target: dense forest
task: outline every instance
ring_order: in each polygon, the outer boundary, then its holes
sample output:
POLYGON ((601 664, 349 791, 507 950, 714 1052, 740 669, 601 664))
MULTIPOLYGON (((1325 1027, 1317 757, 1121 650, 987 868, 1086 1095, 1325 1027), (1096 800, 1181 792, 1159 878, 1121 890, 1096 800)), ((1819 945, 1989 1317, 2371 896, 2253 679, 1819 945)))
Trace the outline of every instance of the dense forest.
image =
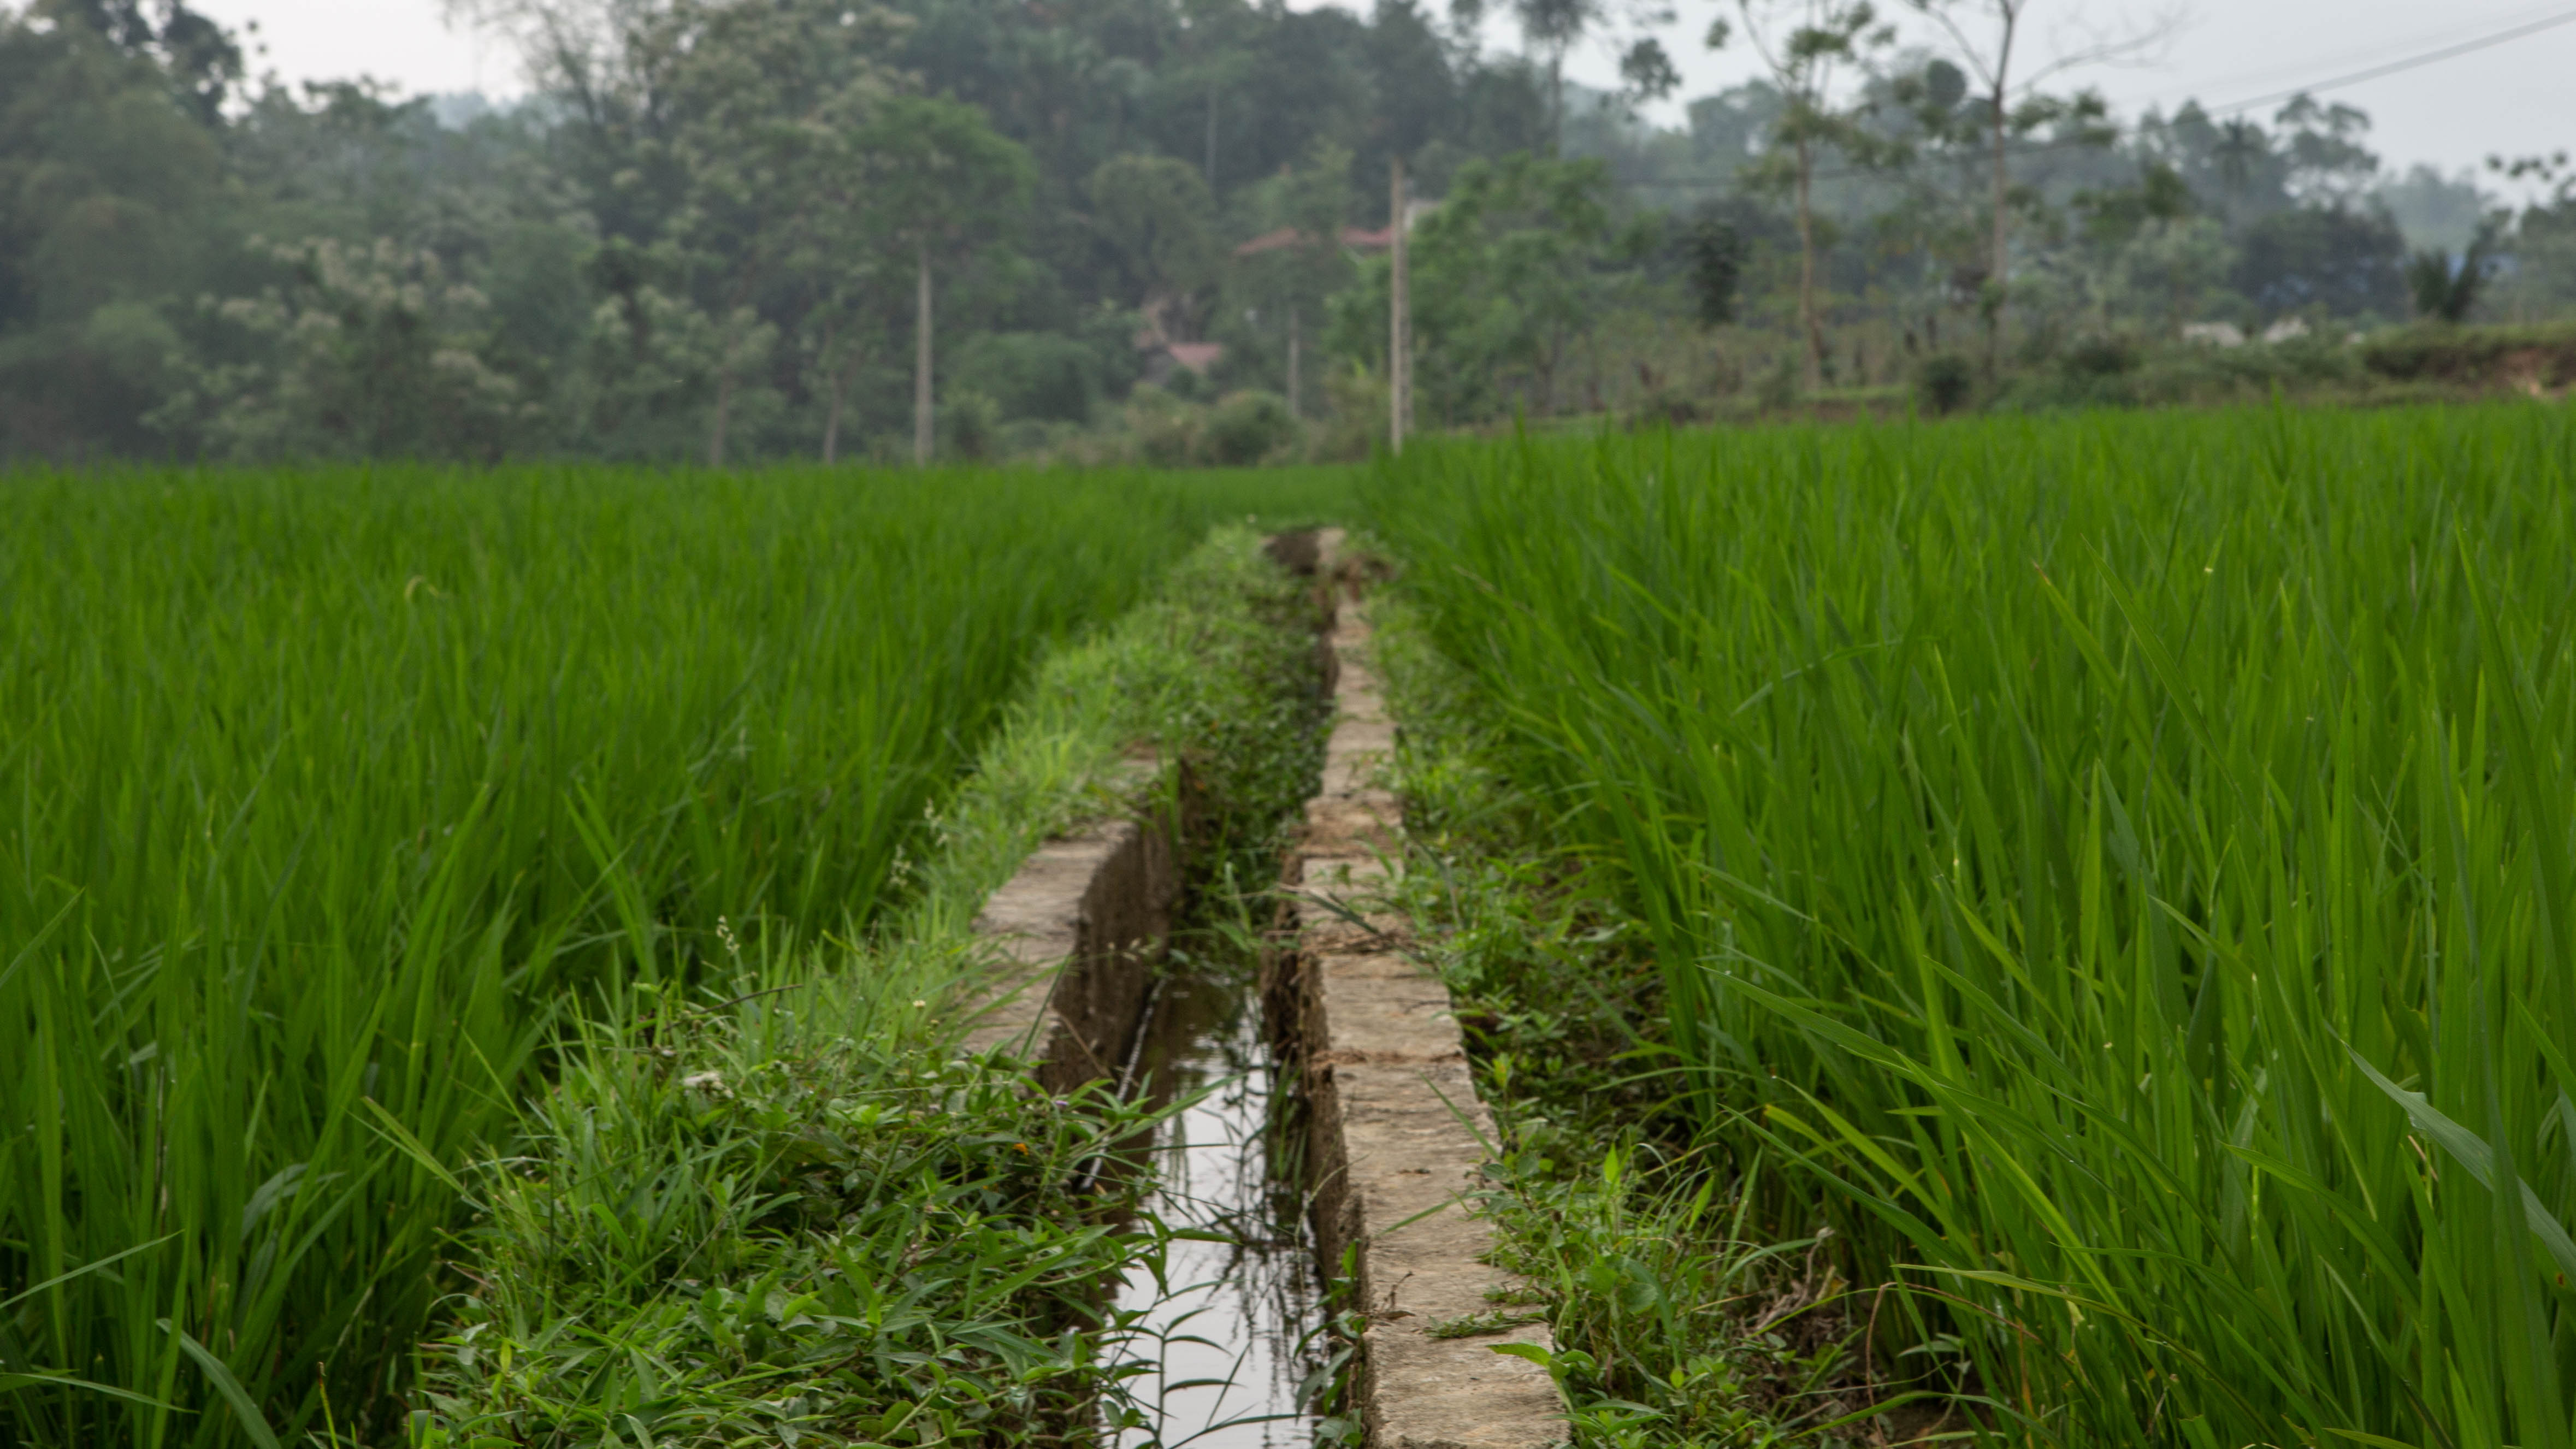
POLYGON ((2090 92, 2025 90, 1982 66, 1975 0, 1902 32, 1854 0, 1723 6, 1708 38, 1774 59, 1761 80, 1688 101, 1686 127, 1640 119, 1676 88, 1671 59, 1599 7, 1515 0, 1519 52, 1484 47, 1481 7, 1378 0, 1371 12, 1212 0, 463 0, 451 15, 514 41, 533 82, 524 100, 405 96, 364 78, 287 85, 249 76, 242 41, 177 0, 35 0, 0 17, 0 459, 586 456, 674 462, 958 455, 1228 461, 1365 449, 1383 417, 1391 163, 1406 167, 1419 418, 1427 425, 1651 408, 1686 416, 1723 394, 1789 398, 1901 383, 2026 402, 2150 352, 2271 337, 2321 349, 2410 318, 2541 321, 2576 305, 2576 186, 2563 157, 2497 158, 2544 193, 2513 215, 2464 176, 2383 166, 2361 111, 2300 95, 2261 113, 2112 115, 2090 92), (1561 79, 1573 46, 1616 47, 1627 88, 1603 93, 1561 79))

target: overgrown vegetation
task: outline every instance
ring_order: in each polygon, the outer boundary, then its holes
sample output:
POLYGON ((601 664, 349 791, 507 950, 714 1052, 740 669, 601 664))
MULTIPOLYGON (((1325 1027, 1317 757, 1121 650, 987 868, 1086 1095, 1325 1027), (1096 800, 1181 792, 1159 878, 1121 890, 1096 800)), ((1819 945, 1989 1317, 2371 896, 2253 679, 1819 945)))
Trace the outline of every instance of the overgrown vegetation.
POLYGON ((1696 1151, 1661 1020, 1662 994, 1646 934, 1618 900, 1610 871, 1562 849, 1551 813, 1504 770, 1505 714, 1436 650, 1423 617, 1396 597, 1374 603, 1378 654, 1402 730, 1392 776, 1404 795, 1411 857, 1395 902, 1415 920, 1422 955, 1451 993, 1499 1133, 1485 1206, 1501 1237, 1493 1261, 1521 1275, 1526 1294, 1477 1317, 1435 1327, 1434 1336, 1471 1338, 1535 1319, 1550 1323, 1554 1352, 1531 1350, 1564 1392, 1578 1445, 1767 1445, 1852 1426, 1838 1422, 1886 1397, 1867 1391, 1891 1379, 1863 1359, 1842 1258, 1812 1218, 1801 1229, 1778 1217, 1755 1168, 1696 1151))
POLYGON ((2576 382, 2576 324, 2454 328, 2427 325, 2373 336, 2362 349, 2362 360, 2371 371, 2403 381, 2423 380, 2519 392, 2535 396, 2557 395, 2576 382))
POLYGON ((1135 1157, 1145 1111, 1102 1090, 1050 1101, 1006 1057, 948 1062, 976 965, 971 916, 1039 841, 1114 801, 1101 788, 1127 750, 1151 744, 1188 762, 1204 884, 1270 842, 1313 765, 1316 688, 1304 594, 1237 528, 1220 530, 1172 573, 1159 594, 1089 642, 1049 658, 938 822, 919 900, 880 942, 775 959, 691 1005, 652 992, 568 1046, 571 1068, 529 1106, 514 1143, 478 1170, 487 1190, 482 1224, 466 1238, 454 1328, 426 1351, 424 1443, 731 1445, 747 1434, 851 1442, 1056 1443, 1141 1412, 1120 1398, 1141 1352, 1100 1309, 1109 1277, 1151 1270, 1162 1228, 1136 1211, 1154 1177, 1141 1162, 1101 1172, 1098 1159, 1135 1157))
MULTIPOLYGON (((1738 1191, 1756 1228, 1793 1242, 1820 1216, 1834 1236, 1773 1263, 1846 1283, 1841 1324, 1814 1348, 1952 1395, 1952 1408, 2010 1436, 2079 1444, 2559 1443, 2568 1435, 2576 1167, 2563 1134, 2572 988, 2557 903, 2567 900, 2576 669, 2567 628, 2576 436, 2562 410, 2525 406, 2365 415, 2263 412, 1420 447, 1384 473, 1371 506, 1440 653, 1461 669, 1495 740, 1492 761, 1641 936, 1660 988, 1656 1066, 1685 1127, 1683 1189, 1654 1220, 1540 1203, 1549 1247, 1595 1233, 1640 1265, 1600 1267, 1570 1349, 1687 1342, 1688 1319, 1659 1325, 1653 1282, 1690 1283, 1697 1304, 1730 1295, 1727 1248, 1696 1282, 1662 1255, 1673 1222, 1729 1243, 1738 1191)), ((1625 1148, 1592 1171, 1605 1195, 1655 1156, 1625 1148)), ((1792 1362, 1840 1373, 1792 1339, 1792 1362)), ((1670 1417, 1679 1391, 1635 1399, 1670 1417)))
POLYGON ((1122 1226, 1145 1175, 1129 1172, 1077 1193, 1101 1154, 1123 1154, 1142 1114, 1099 1092, 1050 1102, 1006 1062, 956 1061, 926 1015, 848 1023, 776 1007, 756 1014, 685 1008, 645 1017, 633 1031, 591 1030, 570 1046, 574 1066, 532 1107, 511 1156, 484 1169, 488 1215, 461 1269, 472 1286, 448 1305, 456 1326, 426 1349, 413 1445, 729 1445, 755 1434, 770 1443, 1057 1443, 1096 1414, 1124 1368, 1121 1346, 1098 1332, 1100 1282, 1158 1249, 1154 1234, 1122 1226))

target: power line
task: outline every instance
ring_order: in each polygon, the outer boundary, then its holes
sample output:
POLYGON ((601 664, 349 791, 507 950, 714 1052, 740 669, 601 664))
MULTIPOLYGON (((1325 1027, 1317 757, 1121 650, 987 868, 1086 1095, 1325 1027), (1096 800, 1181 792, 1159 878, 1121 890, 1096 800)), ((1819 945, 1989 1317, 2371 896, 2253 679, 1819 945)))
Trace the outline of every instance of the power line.
MULTIPOLYGON (((2335 89, 2426 66, 2576 22, 2576 8, 2468 41, 2460 42, 2326 80, 2218 106, 2203 108, 2204 114, 2215 116, 2235 114, 2276 102, 2335 89)), ((2106 149, 2091 141, 2061 141, 2022 146, 2014 152, 2016 157, 2028 157, 2072 150, 2106 149)), ((1818 170, 1810 175, 1811 182, 1857 178, 1879 174, 1873 167, 1849 166, 1818 170)), ((2134 135, 2135 125, 2122 125, 2118 129, 2134 135)), ((1671 182, 1660 185, 1677 187, 1691 183, 1671 182)))
MULTIPOLYGON (((2482 13, 2470 20, 2455 16, 2447 24, 2368 39, 2332 51, 2302 46, 2303 53, 2281 55, 2277 44, 2267 48, 2274 53, 2269 61, 2254 67, 2207 75, 2194 89, 2195 94, 2236 94, 2274 87, 2301 76, 2347 68, 2365 68, 2453 43, 2461 33, 2475 33, 2488 26, 2510 29, 2566 9, 2567 0, 2527 0, 2508 9, 2482 13)), ((2180 93, 2160 92, 2151 98, 2141 93, 2137 103, 2167 104, 2187 97, 2180 93)))
POLYGON ((2576 8, 2523 25, 2333 78, 2224 105, 2206 108, 2211 115, 2233 114, 2307 94, 2340 88, 2412 70, 2572 23, 2576 23, 2576 8))

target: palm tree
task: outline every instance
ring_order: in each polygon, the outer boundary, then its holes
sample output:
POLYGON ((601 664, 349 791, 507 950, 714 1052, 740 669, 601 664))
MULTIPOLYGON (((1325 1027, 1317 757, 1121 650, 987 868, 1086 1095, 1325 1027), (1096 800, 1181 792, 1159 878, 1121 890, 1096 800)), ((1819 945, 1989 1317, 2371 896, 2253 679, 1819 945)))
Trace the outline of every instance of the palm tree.
POLYGON ((2405 273, 2418 313, 2428 319, 2453 324, 2463 321, 2475 304, 2489 276, 2502 225, 2493 217, 2483 223, 2454 268, 2452 257, 2439 247, 2417 251, 2410 259, 2405 273))

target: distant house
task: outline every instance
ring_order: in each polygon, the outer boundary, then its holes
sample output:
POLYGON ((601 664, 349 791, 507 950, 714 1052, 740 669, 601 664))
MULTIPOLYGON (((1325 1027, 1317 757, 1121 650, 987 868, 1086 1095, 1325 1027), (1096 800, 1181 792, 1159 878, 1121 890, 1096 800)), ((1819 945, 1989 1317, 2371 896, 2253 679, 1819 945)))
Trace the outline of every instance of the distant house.
POLYGON ((1158 326, 1148 326, 1137 333, 1134 340, 1141 362, 1143 381, 1158 386, 1166 384, 1177 369, 1186 368, 1204 378, 1210 376, 1224 354, 1224 344, 1208 342, 1177 342, 1169 340, 1158 326))
MULTIPOLYGON (((1294 227, 1281 227, 1238 245, 1234 250, 1235 257, 1246 258, 1268 252, 1311 244, 1308 234, 1294 227)), ((1339 240, 1342 247, 1357 251, 1384 251, 1392 245, 1392 227, 1369 230, 1345 225, 1340 231, 1339 240)), ((1408 234, 1420 225, 1421 219, 1437 206, 1437 202, 1416 198, 1408 201, 1406 211, 1408 234)))
MULTIPOLYGON (((1143 381, 1164 386, 1176 370, 1184 367, 1206 378, 1221 361, 1225 350, 1222 343, 1172 341, 1161 310, 1148 306, 1147 325, 1136 333, 1134 341, 1141 360, 1143 381)), ((1232 250, 1238 260, 1312 244, 1310 234, 1293 227, 1281 227, 1243 242, 1232 250)), ((1343 248, 1359 252, 1384 251, 1392 245, 1392 228, 1366 229, 1345 225, 1338 235, 1343 248)), ((1408 231, 1437 203, 1416 199, 1407 204, 1408 231)))
MULTIPOLYGON (((1311 245, 1309 234, 1293 227, 1281 227, 1238 245, 1234 250, 1236 258, 1246 258, 1274 251, 1311 245)), ((1384 250, 1390 245, 1391 235, 1387 229, 1367 230, 1346 226, 1340 232, 1340 244, 1346 248, 1363 251, 1384 250)))

